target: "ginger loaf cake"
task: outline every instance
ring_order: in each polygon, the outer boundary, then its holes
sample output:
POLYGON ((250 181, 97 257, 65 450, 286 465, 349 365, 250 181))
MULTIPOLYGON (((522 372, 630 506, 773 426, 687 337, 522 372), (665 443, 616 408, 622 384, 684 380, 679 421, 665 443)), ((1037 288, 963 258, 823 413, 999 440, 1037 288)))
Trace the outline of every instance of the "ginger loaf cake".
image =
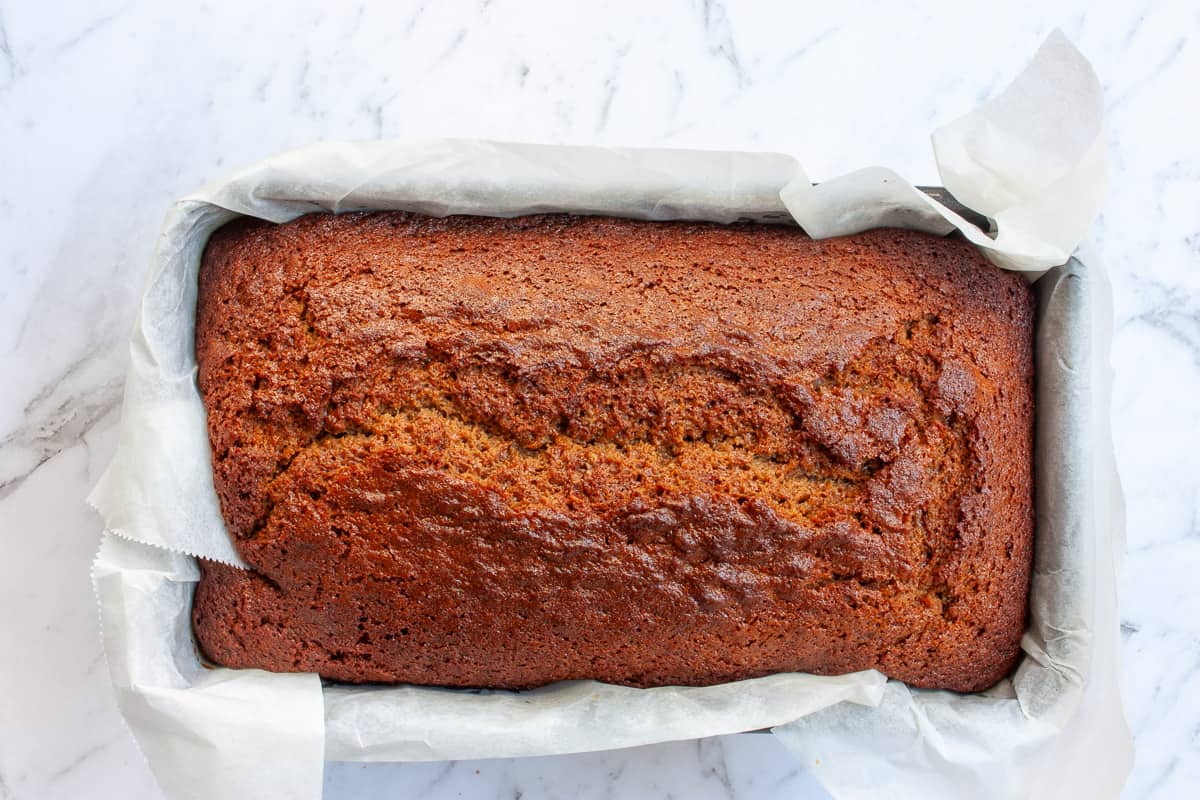
POLYGON ((790 226, 635 221, 559 214, 506 219, 388 213, 311 214, 282 225, 242 218, 215 232, 202 258, 196 330, 199 387, 207 410, 215 486, 229 533, 249 570, 204 561, 192 611, 196 638, 207 659, 230 667, 313 672, 335 681, 516 689, 581 678, 637 686, 712 684, 785 671, 837 674, 873 668, 913 686, 973 691, 989 687, 1013 668, 1024 626, 1032 544, 1032 292, 1021 276, 996 269, 965 241, 891 229, 817 242, 790 226))

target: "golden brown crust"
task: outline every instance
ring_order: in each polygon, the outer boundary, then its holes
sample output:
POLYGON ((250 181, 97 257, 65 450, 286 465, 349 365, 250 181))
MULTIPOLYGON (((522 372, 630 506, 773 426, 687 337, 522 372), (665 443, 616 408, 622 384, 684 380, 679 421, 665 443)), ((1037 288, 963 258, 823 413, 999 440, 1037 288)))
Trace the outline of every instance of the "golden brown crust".
POLYGON ((196 634, 207 657, 227 666, 315 672, 342 681, 520 688, 580 677, 634 685, 707 684, 783 671, 837 674, 873 667, 915 686, 974 691, 991 685, 1012 668, 1023 629, 1031 553, 1032 295, 1022 278, 991 266, 965 242, 894 229, 817 242, 788 227, 644 222, 559 215, 501 219, 373 213, 307 216, 282 226, 243 219, 216 232, 203 257, 197 325, 200 388, 208 410, 216 487, 230 532, 251 572, 205 562, 193 609, 196 634))

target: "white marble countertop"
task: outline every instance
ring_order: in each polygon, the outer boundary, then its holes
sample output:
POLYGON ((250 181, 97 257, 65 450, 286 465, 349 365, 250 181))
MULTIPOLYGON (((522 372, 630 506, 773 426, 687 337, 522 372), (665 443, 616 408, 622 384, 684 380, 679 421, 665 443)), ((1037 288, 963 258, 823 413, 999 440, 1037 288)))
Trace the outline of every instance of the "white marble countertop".
MULTIPOLYGON (((946 4, 934 12, 909 4, 884 12, 867 3, 824 3, 769 12, 713 0, 621 3, 621 13, 585 4, 490 0, 380 4, 295 2, 179 4, 112 0, 51 4, 0 1, 0 525, 7 556, 0 560, 0 679, 0 798, 161 797, 114 707, 87 576, 100 525, 82 499, 113 450, 129 324, 159 225, 170 201, 221 172, 286 148, 320 139, 447 135, 555 142, 779 150, 799 155, 815 180, 874 163, 888 164, 916 183, 938 183, 926 134, 1001 89, 1054 26, 1060 26, 1092 60, 1104 83, 1109 119, 1112 191, 1092 235, 1112 273, 1116 302, 1114 432, 1128 505, 1128 549, 1121 583, 1126 704, 1139 751, 1126 798, 1190 797, 1200 780, 1200 486, 1200 138, 1195 91, 1200 72, 1200 13, 1192 2, 1131 2, 1092 12, 1088 0, 946 4)), ((771 737, 745 735, 580 756, 412 765, 330 765, 327 797, 503 797, 760 798, 825 796, 771 737)))

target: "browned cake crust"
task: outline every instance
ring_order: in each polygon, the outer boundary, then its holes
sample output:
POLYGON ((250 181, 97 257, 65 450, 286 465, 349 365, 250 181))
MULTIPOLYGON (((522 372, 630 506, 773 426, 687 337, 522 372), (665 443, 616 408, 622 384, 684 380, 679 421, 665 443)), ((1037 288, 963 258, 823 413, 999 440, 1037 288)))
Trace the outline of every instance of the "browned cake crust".
POLYGON ((315 672, 338 681, 523 688, 580 677, 639 686, 716 683, 783 671, 835 674, 873 668, 915 686, 971 691, 990 686, 1013 667, 1023 629, 1031 554, 1032 294, 1022 277, 993 267, 965 242, 894 229, 817 242, 790 227, 645 222, 552 215, 509 220, 376 213, 307 216, 282 226, 244 219, 220 229, 208 244, 201 271, 196 340, 200 388, 208 410, 215 483, 229 531, 252 572, 205 562, 194 605, 195 633, 207 658, 227 666, 315 672))

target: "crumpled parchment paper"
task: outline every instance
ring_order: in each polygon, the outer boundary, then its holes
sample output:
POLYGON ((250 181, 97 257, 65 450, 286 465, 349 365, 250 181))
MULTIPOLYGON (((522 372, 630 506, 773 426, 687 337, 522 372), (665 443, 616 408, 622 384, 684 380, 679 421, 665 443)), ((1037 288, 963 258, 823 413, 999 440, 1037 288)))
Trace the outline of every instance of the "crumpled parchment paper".
POLYGON ((1060 34, 1054 34, 1009 90, 979 110, 933 134, 944 184, 960 199, 993 219, 994 239, 887 170, 873 167, 813 187, 797 161, 785 155, 539 146, 453 140, 323 144, 273 157, 178 200, 167 217, 134 331, 118 451, 90 498, 107 525, 93 571, 108 658, 122 711, 169 798, 318 798, 324 760, 417 760, 538 755, 596 750, 769 727, 837 798, 872 798, 883 785, 895 796, 1008 798, 1049 796, 1070 786, 1070 796, 1115 796, 1132 759, 1117 686, 1115 566, 1121 520, 1108 426, 1108 287, 1098 261, 1069 259, 1099 207, 1104 185, 1102 109, 1097 81, 1086 61, 1060 34), (198 261, 211 231, 240 214, 282 222, 308 212, 398 208, 438 215, 465 213, 506 216, 553 211, 600 213, 643 219, 798 221, 812 236, 828 237, 891 224, 945 233, 957 228, 999 265, 1037 275, 1041 310, 1038 333, 1037 540, 1030 618, 1022 663, 1012 678, 976 696, 914 690, 871 671, 836 677, 786 674, 704 688, 632 689, 579 680, 525 692, 477 692, 418 687, 323 687, 316 675, 205 668, 196 658, 189 625, 197 556, 241 565, 223 526, 212 482, 204 412, 195 382, 193 332, 198 261))

